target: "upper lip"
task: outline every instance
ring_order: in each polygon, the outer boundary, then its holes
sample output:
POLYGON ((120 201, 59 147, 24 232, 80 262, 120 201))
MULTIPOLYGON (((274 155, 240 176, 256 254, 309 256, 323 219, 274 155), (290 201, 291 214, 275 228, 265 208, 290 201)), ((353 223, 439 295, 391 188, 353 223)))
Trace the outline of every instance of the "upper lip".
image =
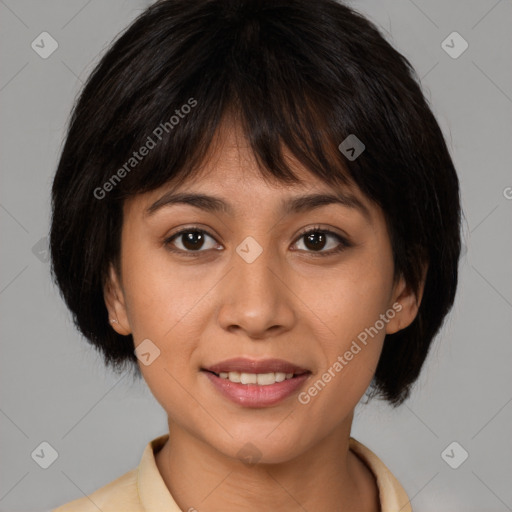
POLYGON ((284 360, 278 359, 253 360, 245 358, 235 358, 223 361, 201 369, 215 373, 228 372, 236 371, 242 373, 256 373, 258 374, 278 372, 298 374, 309 373, 309 370, 284 360))

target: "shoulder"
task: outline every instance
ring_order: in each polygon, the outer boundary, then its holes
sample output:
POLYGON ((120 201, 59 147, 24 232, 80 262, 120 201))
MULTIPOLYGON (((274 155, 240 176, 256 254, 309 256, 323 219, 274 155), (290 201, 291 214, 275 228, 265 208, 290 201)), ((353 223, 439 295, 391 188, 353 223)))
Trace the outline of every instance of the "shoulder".
POLYGON ((364 462, 373 474, 377 484, 382 512, 412 512, 411 503, 405 490, 398 480, 380 458, 369 448, 354 438, 350 437, 349 445, 351 450, 364 462))
POLYGON ((52 512, 98 512, 99 509, 103 512, 118 512, 121 510, 124 512, 140 512, 140 502, 138 497, 137 480, 137 469, 133 469, 106 485, 100 488, 91 494, 67 503, 51 511, 52 512))
POLYGON ((147 509, 168 510, 174 510, 179 511, 159 473, 155 460, 155 454, 165 443, 169 435, 165 434, 154 439, 147 444, 143 452, 139 465, 108 484, 100 488, 91 494, 72 501, 52 510, 51 512, 143 512, 147 509))

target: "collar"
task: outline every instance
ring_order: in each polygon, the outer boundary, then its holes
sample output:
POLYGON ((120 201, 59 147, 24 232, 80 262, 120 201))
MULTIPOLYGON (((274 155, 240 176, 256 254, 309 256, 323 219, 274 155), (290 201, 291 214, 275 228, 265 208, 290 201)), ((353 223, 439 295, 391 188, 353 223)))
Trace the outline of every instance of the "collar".
MULTIPOLYGON (((146 511, 149 512, 166 510, 168 512, 182 512, 174 500, 163 480, 158 470, 155 459, 155 455, 162 447, 169 437, 169 433, 151 440, 145 448, 139 465, 137 469, 137 488, 140 501, 146 511)), ((354 438, 350 437, 349 442, 349 447, 369 468, 375 476, 378 488, 381 505, 381 512, 412 512, 410 501, 405 491, 396 478, 375 453, 354 438)))

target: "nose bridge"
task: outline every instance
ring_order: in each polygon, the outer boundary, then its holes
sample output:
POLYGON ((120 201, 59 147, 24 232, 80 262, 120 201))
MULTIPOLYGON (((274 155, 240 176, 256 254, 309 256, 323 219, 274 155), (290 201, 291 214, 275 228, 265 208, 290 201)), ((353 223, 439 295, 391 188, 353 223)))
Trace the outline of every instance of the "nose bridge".
POLYGON ((229 274, 226 293, 223 298, 219 319, 225 329, 235 326, 247 331, 247 334, 253 337, 261 337, 270 328, 289 326, 293 319, 293 315, 282 280, 278 276, 280 266, 274 248, 262 246, 254 237, 248 236, 236 248, 232 262, 233 268, 229 274))
POLYGON ((273 300, 274 295, 279 292, 276 287, 275 278, 275 272, 271 271, 272 267, 277 267, 274 248, 270 247, 266 240, 260 244, 253 236, 247 236, 236 248, 236 255, 233 255, 234 273, 233 277, 238 283, 236 289, 240 299, 248 297, 257 301, 263 299, 268 302, 273 300))

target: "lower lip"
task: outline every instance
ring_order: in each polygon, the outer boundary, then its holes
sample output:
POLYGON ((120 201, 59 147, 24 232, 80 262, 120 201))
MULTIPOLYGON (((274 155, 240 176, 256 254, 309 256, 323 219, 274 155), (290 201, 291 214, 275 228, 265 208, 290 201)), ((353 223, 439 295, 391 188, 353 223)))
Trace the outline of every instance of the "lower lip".
POLYGON ((221 378, 212 373, 207 371, 203 371, 215 387, 226 397, 237 404, 246 407, 258 408, 274 405, 278 403, 296 392, 303 384, 310 374, 308 373, 277 383, 269 385, 246 384, 236 383, 232 382, 228 379, 221 378))

